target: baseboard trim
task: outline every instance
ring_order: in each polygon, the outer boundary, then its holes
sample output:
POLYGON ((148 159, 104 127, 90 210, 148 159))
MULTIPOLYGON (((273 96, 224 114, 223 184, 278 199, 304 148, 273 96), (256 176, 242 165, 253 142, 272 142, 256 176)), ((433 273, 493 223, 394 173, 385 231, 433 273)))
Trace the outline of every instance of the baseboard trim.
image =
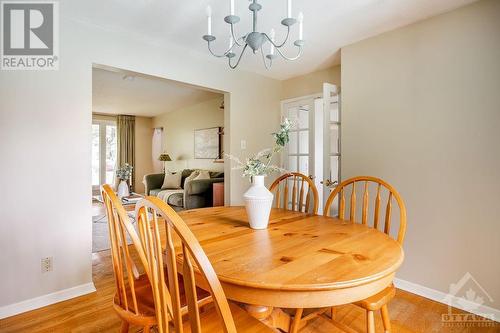
POLYGON ((429 299, 440 303, 448 305, 444 300, 449 299, 452 306, 461 310, 467 311, 477 315, 493 314, 495 321, 500 322, 500 310, 485 305, 481 305, 474 310, 466 309, 463 305, 463 299, 440 291, 436 290, 411 282, 401 279, 395 278, 394 281, 395 286, 398 288, 429 299))
MULTIPOLYGON (((93 283, 88 283, 81 285, 66 289, 20 302, 0 307, 0 319, 2 319, 63 301, 88 294, 96 291, 95 287, 93 283)), ((397 288, 407 291, 443 304, 445 299, 450 299, 453 307, 479 315, 486 314, 493 314, 496 321, 500 321, 500 310, 488 306, 482 305, 475 310, 471 311, 463 307, 459 297, 451 296, 443 292, 426 287, 403 279, 395 278, 394 283, 397 288)))
POLYGON ((11 316, 43 307, 73 298, 85 295, 97 291, 93 283, 88 283, 41 296, 16 303, 0 307, 0 319, 6 318, 11 316))

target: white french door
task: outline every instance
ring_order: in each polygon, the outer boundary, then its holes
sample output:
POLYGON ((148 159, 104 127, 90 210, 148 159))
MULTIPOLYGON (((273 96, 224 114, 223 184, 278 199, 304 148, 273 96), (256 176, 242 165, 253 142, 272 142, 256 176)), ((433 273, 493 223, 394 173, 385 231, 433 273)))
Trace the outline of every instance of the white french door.
MULTIPOLYGON (((319 213, 323 213, 323 208, 328 196, 332 189, 339 181, 340 163, 340 116, 337 90, 335 85, 325 83, 323 93, 282 102, 282 115, 295 123, 290 132, 290 141, 282 156, 283 165, 289 172, 298 172, 310 176, 314 181, 319 193, 319 213)), ((334 204, 332 209, 334 210, 338 207, 334 204)))
POLYGON ((290 141, 285 151, 286 156, 285 161, 285 166, 289 171, 298 172, 309 175, 314 167, 314 154, 313 143, 311 139, 313 136, 311 125, 313 121, 314 103, 314 98, 308 98, 306 99, 290 102, 283 105, 284 109, 284 116, 293 122, 293 125, 290 131, 290 141))
MULTIPOLYGON (((317 189, 323 192, 323 208, 331 191, 337 186, 340 181, 340 169, 341 147, 340 137, 341 123, 340 103, 339 102, 340 96, 335 85, 325 83, 323 86, 323 91, 322 106, 324 139, 323 154, 323 180, 320 182, 322 186, 317 189)), ((330 216, 336 216, 338 212, 338 202, 336 199, 331 206, 330 216)))

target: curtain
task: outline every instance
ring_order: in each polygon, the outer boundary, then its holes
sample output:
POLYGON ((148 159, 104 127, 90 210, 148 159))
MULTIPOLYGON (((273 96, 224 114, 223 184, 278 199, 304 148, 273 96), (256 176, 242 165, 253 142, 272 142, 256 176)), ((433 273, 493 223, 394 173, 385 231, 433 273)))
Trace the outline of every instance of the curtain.
POLYGON ((131 189, 134 189, 135 164, 135 116, 121 115, 117 115, 117 135, 118 139, 117 144, 117 163, 118 167, 122 167, 127 163, 134 167, 131 178, 130 183, 131 189))
POLYGON ((163 172, 163 166, 164 162, 158 160, 159 156, 163 153, 163 128, 155 128, 153 133, 152 144, 152 159, 153 169, 154 173, 159 173, 163 172))

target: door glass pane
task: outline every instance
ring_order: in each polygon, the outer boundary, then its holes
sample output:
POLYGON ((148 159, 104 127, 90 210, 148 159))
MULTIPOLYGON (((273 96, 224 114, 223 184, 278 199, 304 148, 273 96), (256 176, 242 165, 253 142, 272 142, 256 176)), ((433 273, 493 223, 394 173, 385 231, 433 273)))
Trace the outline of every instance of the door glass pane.
POLYGON ((96 186, 100 185, 100 157, 99 159, 100 153, 100 133, 99 128, 101 127, 97 124, 92 124, 92 148, 91 155, 92 161, 91 159, 92 177, 92 185, 96 186))
POLYGON ((297 156, 289 156, 288 169, 289 172, 296 172, 298 168, 297 167, 297 156))
POLYGON ((298 116, 299 128, 304 129, 310 128, 309 127, 309 113, 308 111, 309 107, 307 106, 301 106, 298 112, 298 116))
POLYGON ((330 110, 330 121, 334 122, 338 122, 339 120, 339 115, 338 104, 336 101, 335 103, 331 103, 330 110))
POLYGON ((335 124, 330 124, 330 153, 333 154, 338 154, 339 152, 339 126, 335 124))
POLYGON ((299 153, 302 154, 308 154, 309 152, 309 131, 300 131, 299 134, 299 153))
POLYGON ((108 185, 113 183, 116 164, 117 154, 117 130, 116 126, 112 125, 107 125, 106 128, 106 175, 106 179, 105 181, 108 185))
POLYGON ((330 178, 329 178, 332 182, 337 181, 338 181, 339 169, 339 157, 337 156, 330 156, 330 178))
POLYGON ((305 175, 309 175, 309 157, 307 156, 300 156, 299 159, 299 172, 305 175))
POLYGON ((298 146, 297 139, 297 132, 289 132, 289 141, 288 150, 289 154, 297 154, 297 144, 298 146))

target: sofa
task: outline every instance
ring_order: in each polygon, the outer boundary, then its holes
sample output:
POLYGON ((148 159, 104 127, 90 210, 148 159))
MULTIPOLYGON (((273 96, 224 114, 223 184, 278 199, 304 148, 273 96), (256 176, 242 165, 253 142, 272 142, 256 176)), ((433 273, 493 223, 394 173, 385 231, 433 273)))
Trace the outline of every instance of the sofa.
MULTIPOLYGON (((185 182, 186 178, 190 176, 195 170, 191 169, 182 169, 181 185, 181 189, 172 192, 177 192, 170 195, 166 201, 171 206, 176 210, 200 208, 212 206, 213 194, 212 185, 213 183, 224 182, 224 172, 209 171, 210 179, 204 179, 192 180, 185 182)), ((152 196, 160 196, 162 191, 166 191, 161 188, 164 181, 165 173, 159 174, 151 174, 144 176, 145 194, 152 196)))

